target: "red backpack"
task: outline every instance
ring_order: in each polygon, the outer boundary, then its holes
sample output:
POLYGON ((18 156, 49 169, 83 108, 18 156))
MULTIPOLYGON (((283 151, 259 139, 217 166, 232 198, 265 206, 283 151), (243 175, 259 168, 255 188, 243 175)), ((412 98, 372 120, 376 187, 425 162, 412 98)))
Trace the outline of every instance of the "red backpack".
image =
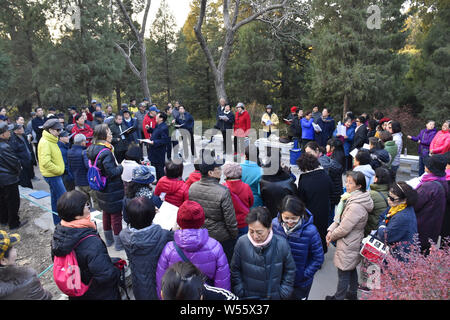
POLYGON ((86 286, 81 280, 81 276, 75 252, 75 249, 81 242, 90 237, 94 237, 97 235, 88 235, 80 240, 75 246, 72 251, 68 254, 64 256, 55 256, 54 259, 53 274, 54 280, 59 289, 65 294, 72 297, 78 297, 84 295, 89 288, 92 280, 86 286))

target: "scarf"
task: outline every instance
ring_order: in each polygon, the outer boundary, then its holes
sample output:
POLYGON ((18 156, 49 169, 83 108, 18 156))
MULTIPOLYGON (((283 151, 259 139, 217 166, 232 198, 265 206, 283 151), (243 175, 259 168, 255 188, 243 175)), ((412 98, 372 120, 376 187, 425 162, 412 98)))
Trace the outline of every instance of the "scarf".
MULTIPOLYGON (((423 183, 427 182, 432 181, 441 181, 445 182, 446 180, 446 176, 441 177, 437 176, 432 173, 427 173, 422 176, 421 181, 416 188, 417 190, 423 183)), ((447 174, 448 176, 448 173, 447 174)))
POLYGON ((263 247, 270 243, 271 239, 272 240, 273 235, 273 231, 274 230, 270 229, 270 232, 267 238, 264 242, 260 243, 256 243, 252 238, 250 235, 250 233, 247 234, 248 238, 253 246, 259 248, 263 247))
POLYGON ((385 221, 386 225, 387 225, 389 221, 394 215, 403 210, 407 207, 407 204, 405 203, 390 208, 388 214, 386 216, 385 221))
POLYGON ((90 214, 88 216, 77 220, 75 220, 68 222, 64 220, 61 220, 61 225, 65 227, 74 228, 91 228, 95 230, 97 229, 96 226, 96 224, 92 221, 91 220, 91 216, 90 214))
POLYGON ((332 152, 327 152, 326 155, 327 157, 331 158, 332 154, 332 152))
POLYGON ((353 192, 351 193, 350 193, 347 192, 342 195, 339 203, 336 207, 335 210, 334 222, 335 222, 339 224, 341 221, 341 216, 344 210, 347 199, 349 199, 353 192))
POLYGON ((295 231, 302 225, 303 221, 301 218, 300 219, 296 225, 295 225, 291 228, 288 227, 286 223, 282 222, 281 223, 282 226, 287 236, 288 236, 295 231))
POLYGON ((110 150, 115 161, 116 165, 119 165, 116 158, 114 153, 114 149, 113 145, 112 145, 108 142, 106 141, 102 141, 104 142, 99 142, 96 144, 101 145, 102 145, 109 149, 110 149, 110 150))

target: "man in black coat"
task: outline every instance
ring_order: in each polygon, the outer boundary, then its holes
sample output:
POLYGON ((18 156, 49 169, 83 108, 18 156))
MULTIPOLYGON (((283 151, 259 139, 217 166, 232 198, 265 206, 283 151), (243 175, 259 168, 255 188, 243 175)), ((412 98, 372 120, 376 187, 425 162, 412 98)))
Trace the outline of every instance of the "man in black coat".
POLYGON ((166 122, 167 118, 167 114, 163 112, 157 113, 156 119, 157 125, 153 130, 150 143, 149 157, 150 163, 154 166, 156 170, 157 180, 164 176, 164 169, 165 161, 166 157, 167 147, 170 143, 169 131, 166 122))
POLYGON ((25 224, 27 222, 20 222, 18 214, 20 206, 20 198, 18 186, 19 178, 21 167, 19 160, 10 146, 7 142, 10 138, 11 134, 10 130, 13 129, 13 125, 9 125, 6 123, 1 123, 0 126, 0 203, 2 204, 0 207, 0 225, 4 226, 8 224, 10 230, 14 230, 25 224))
POLYGON ((22 125, 14 124, 13 131, 9 140, 8 143, 12 149, 19 160, 22 167, 19 178, 20 182, 19 183, 22 187, 33 188, 32 181, 30 180, 34 177, 33 163, 33 159, 31 146, 24 135, 24 129, 22 125))
POLYGON ((114 154, 116 158, 118 163, 121 163, 125 158, 125 154, 128 149, 128 146, 130 142, 128 139, 128 133, 124 134, 122 133, 129 128, 123 123, 123 116, 120 114, 116 114, 114 122, 109 126, 111 130, 113 138, 111 143, 114 147, 114 154))
POLYGON ((47 120, 47 119, 44 115, 43 109, 39 107, 38 107, 36 108, 35 109, 36 117, 32 119, 32 128, 33 130, 36 134, 36 139, 35 148, 36 152, 35 152, 37 160, 39 160, 38 158, 38 154, 37 150, 38 144, 42 136, 43 129, 42 127, 47 120))
POLYGON ((352 150, 354 149, 358 149, 362 148, 364 144, 368 142, 367 133, 367 126, 363 123, 365 122, 365 118, 361 116, 357 117, 355 122, 356 124, 355 133, 353 141, 352 150))

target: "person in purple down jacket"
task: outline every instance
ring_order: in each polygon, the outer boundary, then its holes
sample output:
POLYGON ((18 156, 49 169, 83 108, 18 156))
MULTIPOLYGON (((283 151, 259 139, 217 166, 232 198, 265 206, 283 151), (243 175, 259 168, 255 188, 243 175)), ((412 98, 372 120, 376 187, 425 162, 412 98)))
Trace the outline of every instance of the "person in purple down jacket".
POLYGON ((419 177, 425 172, 425 168, 424 161, 429 155, 430 149, 430 145, 437 132, 435 128, 435 121, 429 120, 426 125, 426 129, 422 129, 417 136, 412 136, 408 135, 407 138, 419 143, 418 149, 419 161, 419 177))
POLYGON ((180 206, 177 216, 177 223, 181 229, 174 232, 174 241, 168 242, 164 248, 159 259, 156 274, 157 291, 160 299, 161 285, 161 281, 166 270, 173 264, 180 261, 189 261, 202 271, 204 275, 208 278, 207 282, 216 287, 231 290, 230 271, 227 258, 220 243, 216 240, 210 237, 207 229, 199 229, 203 226, 205 218, 204 210, 199 203, 193 201, 187 200, 180 206), (180 256, 175 245, 177 245, 184 255, 187 260, 180 256))
POLYGON ((433 155, 425 160, 425 174, 417 188, 418 200, 414 206, 417 220, 417 226, 421 248, 424 253, 428 253, 430 246, 429 239, 436 243, 440 234, 444 220, 446 208, 446 200, 449 195, 448 185, 446 179, 446 171, 447 160, 444 155, 433 155))

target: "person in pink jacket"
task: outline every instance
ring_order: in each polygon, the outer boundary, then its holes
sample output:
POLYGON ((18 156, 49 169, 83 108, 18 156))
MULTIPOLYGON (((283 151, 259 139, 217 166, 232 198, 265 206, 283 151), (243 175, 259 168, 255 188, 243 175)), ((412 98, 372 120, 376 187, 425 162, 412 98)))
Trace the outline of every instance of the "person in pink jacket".
POLYGON ((442 130, 437 133, 433 139, 430 145, 430 154, 444 154, 449 151, 450 151, 450 130, 449 132, 450 124, 450 120, 448 120, 444 122, 442 126, 442 130))
POLYGON ((161 281, 166 271, 172 264, 182 261, 189 261, 202 271, 204 275, 208 278, 207 283, 216 287, 231 290, 230 273, 229 265, 226 256, 220 243, 213 238, 209 237, 208 230, 202 228, 205 218, 204 210, 199 203, 193 201, 187 200, 181 206, 178 211, 177 220, 180 230, 175 231, 174 236, 174 241, 168 242, 161 253, 157 266, 156 275, 157 292, 160 299, 161 285, 161 281))
POLYGON ((155 189, 155 195, 161 198, 161 195, 164 193, 163 201, 166 201, 171 204, 178 207, 182 205, 184 201, 189 199, 189 188, 182 179, 183 169, 183 163, 176 163, 172 160, 168 160, 165 165, 165 173, 167 174, 159 179, 155 189))

